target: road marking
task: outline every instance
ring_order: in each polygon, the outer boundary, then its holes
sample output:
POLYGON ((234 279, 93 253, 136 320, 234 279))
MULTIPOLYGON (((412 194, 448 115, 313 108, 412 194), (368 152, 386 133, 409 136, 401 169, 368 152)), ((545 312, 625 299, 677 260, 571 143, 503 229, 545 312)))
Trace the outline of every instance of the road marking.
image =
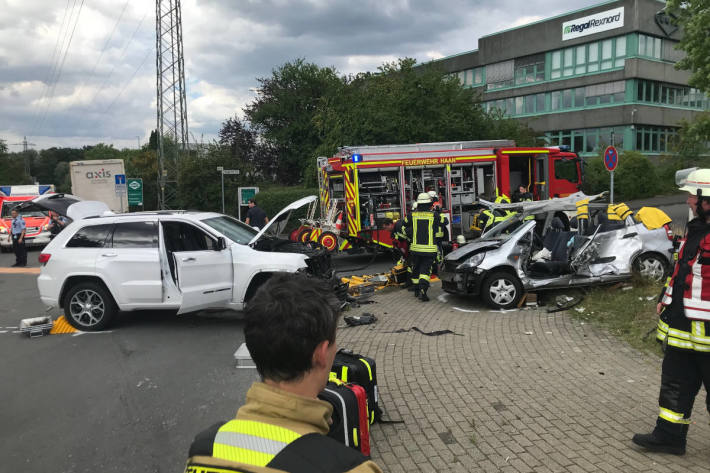
POLYGON ((479 311, 480 310, 475 310, 465 309, 457 307, 453 307, 454 310, 457 310, 462 312, 471 313, 478 313, 479 311))
POLYGON ((40 274, 40 268, 36 267, 28 267, 10 268, 6 268, 2 267, 0 270, 0 274, 40 274))
POLYGON ((0 330, 0 333, 7 333, 7 331, 6 330, 2 330, 1 332, 0 330))

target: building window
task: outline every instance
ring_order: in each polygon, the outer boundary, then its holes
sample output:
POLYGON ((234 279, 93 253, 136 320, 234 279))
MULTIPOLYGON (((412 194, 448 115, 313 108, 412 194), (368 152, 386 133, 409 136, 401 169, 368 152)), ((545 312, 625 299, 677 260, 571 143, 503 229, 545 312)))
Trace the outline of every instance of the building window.
POLYGON ((597 154, 601 152, 605 147, 612 143, 620 149, 623 149, 623 140, 625 127, 615 127, 611 128, 595 128, 576 130, 565 130, 548 132, 545 134, 547 142, 552 146, 559 145, 571 145, 571 150, 578 153, 597 154))
POLYGON ((551 52, 550 56, 551 66, 550 79, 556 79, 562 77, 567 77, 606 70, 619 67, 623 67, 627 52, 625 35, 615 38, 599 41, 551 52))
POLYGON ((636 149, 643 152, 662 153, 672 151, 671 145, 677 133, 676 128, 651 126, 636 126, 636 149))
POLYGON ((639 34, 639 43, 638 54, 639 56, 651 58, 661 60, 662 44, 662 39, 643 34, 639 34))
POLYGON ((678 106, 703 110, 710 110, 710 99, 697 89, 675 85, 665 84, 653 81, 643 80, 638 80, 636 84, 637 90, 636 97, 639 102, 678 106))

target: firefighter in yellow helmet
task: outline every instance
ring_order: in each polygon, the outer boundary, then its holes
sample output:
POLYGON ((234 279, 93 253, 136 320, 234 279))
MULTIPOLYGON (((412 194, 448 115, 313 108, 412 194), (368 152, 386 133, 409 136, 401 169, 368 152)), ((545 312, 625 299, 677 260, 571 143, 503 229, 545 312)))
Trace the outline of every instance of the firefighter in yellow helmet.
POLYGON ((411 216, 406 223, 405 233, 410 240, 410 251, 412 258, 412 276, 411 280, 414 287, 414 293, 417 298, 424 302, 429 300, 427 293, 430 283, 431 268, 435 261, 438 247, 435 236, 439 227, 439 223, 433 211, 429 210, 431 203, 431 197, 425 192, 418 195, 417 202, 419 210, 412 212, 411 216))
POLYGON ((690 173, 680 189, 689 193, 687 202, 695 217, 688 224, 685 237, 681 242, 673 272, 659 298, 657 313, 661 316, 658 323, 657 338, 663 343, 665 352, 662 367, 659 401, 659 413, 654 430, 648 434, 635 434, 632 441, 650 451, 681 455, 685 453, 687 436, 694 400, 702 384, 710 389, 710 169, 697 169, 690 173))

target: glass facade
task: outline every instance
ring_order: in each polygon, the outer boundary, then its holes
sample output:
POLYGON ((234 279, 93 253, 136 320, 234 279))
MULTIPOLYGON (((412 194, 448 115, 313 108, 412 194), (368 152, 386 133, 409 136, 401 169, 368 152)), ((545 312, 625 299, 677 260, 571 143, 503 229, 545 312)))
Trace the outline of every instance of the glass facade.
POLYGON ((485 67, 476 67, 476 68, 464 70, 457 73, 461 85, 470 87, 483 85, 485 82, 485 67))
POLYGON ((571 130, 565 130, 553 131, 545 133, 545 137, 548 144, 552 146, 564 145, 569 146, 572 151, 579 153, 597 153, 603 148, 612 144, 622 150, 624 142, 624 132, 627 127, 606 127, 602 128, 594 128, 571 130))
POLYGON ((640 102, 691 108, 706 110, 710 109, 710 100, 699 90, 694 88, 651 81, 645 80, 636 80, 634 84, 636 88, 636 101, 640 102))
POLYGON ((672 141, 677 134, 677 129, 669 127, 647 126, 635 126, 635 149, 642 152, 659 153, 664 153, 672 151, 672 141))
POLYGON ((598 72, 615 68, 623 67, 627 52, 626 44, 627 40, 626 36, 612 38, 550 52, 550 74, 549 79, 555 79, 598 72))

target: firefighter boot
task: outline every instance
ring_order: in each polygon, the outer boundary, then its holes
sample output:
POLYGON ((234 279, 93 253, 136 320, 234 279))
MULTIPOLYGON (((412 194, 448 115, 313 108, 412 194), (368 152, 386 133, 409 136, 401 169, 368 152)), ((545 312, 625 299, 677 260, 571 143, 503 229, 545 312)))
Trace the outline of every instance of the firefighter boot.
POLYGON ((427 289, 422 289, 420 294, 419 299, 423 302, 427 302, 430 300, 427 295, 427 289))
POLYGON ((632 439, 634 443, 652 452, 666 453, 678 455, 684 455, 686 451, 686 441, 685 437, 672 437, 664 433, 657 428, 649 434, 635 434, 632 439))

